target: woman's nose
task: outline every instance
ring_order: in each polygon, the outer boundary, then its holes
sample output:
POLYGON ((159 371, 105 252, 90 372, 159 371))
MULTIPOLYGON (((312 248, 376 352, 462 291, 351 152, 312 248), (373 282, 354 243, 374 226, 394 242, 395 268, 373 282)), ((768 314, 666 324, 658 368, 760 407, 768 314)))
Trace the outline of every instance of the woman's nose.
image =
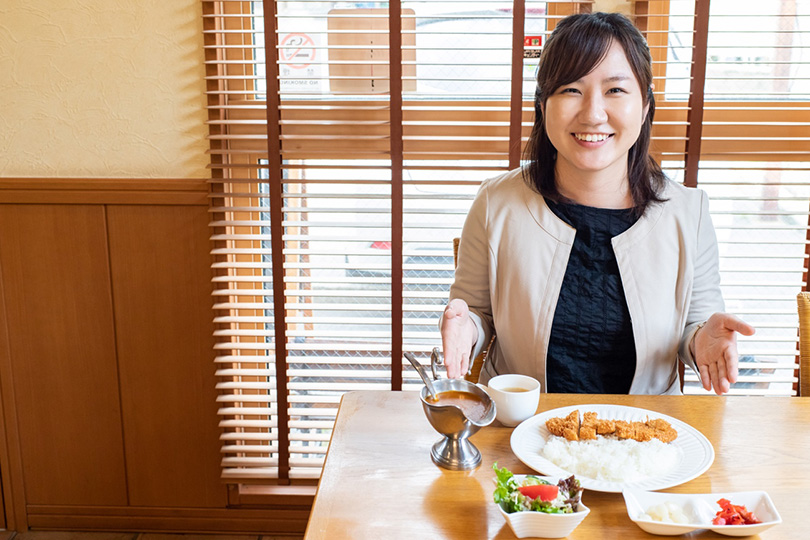
POLYGON ((601 95, 590 95, 585 98, 582 103, 582 108, 579 115, 580 122, 587 125, 597 125, 607 122, 607 114, 604 102, 601 95))

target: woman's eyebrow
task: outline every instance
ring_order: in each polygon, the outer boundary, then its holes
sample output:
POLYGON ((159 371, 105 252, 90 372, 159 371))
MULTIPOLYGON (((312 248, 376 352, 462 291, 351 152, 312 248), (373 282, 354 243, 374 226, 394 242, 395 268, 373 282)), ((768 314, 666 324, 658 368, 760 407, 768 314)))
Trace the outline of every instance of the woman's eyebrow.
POLYGON ((614 75, 603 80, 605 81, 602 82, 620 82, 625 81, 630 79, 631 78, 627 75, 620 74, 618 75, 614 75))
MULTIPOLYGON (((628 75, 622 74, 616 74, 618 75, 613 75, 602 80, 602 82, 605 83, 621 82, 632 79, 632 77, 628 75)), ((584 77, 569 83, 567 84, 580 84, 584 83, 584 77)))

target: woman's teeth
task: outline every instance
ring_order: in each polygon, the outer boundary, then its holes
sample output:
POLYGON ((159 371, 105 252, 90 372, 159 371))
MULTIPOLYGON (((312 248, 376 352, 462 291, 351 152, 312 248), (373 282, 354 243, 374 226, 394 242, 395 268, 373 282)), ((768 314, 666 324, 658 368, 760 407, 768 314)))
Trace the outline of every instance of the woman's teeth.
POLYGON ((611 135, 605 134, 583 134, 575 133, 574 136, 579 140, 589 142, 596 142, 605 140, 611 135))

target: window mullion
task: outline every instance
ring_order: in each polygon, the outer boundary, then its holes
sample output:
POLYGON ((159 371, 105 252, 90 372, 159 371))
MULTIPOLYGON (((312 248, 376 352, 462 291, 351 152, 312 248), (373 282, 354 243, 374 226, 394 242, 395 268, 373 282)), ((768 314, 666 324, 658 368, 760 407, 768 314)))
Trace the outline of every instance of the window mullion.
POLYGON ((696 187, 700 160, 703 124, 704 98, 708 43, 710 7, 710 0, 695 1, 694 40, 692 55, 691 78, 686 137, 685 160, 685 179, 684 184, 689 187, 696 187))

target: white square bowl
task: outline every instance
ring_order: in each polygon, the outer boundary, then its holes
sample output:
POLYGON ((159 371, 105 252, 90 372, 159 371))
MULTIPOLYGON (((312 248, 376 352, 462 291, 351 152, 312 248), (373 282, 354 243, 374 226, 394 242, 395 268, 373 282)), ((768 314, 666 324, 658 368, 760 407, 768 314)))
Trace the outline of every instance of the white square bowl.
POLYGON ((625 489, 623 493, 629 518, 643 530, 649 533, 659 535, 679 535, 701 529, 707 529, 722 535, 739 537, 755 535, 783 522, 772 501, 765 491, 756 491, 698 494, 677 494, 646 491, 634 489, 625 489), (733 505, 743 505, 759 519, 762 523, 749 525, 727 525, 723 526, 713 525, 712 521, 720 509, 717 501, 722 498, 728 499, 733 505), (662 522, 641 518, 648 508, 668 502, 674 503, 681 507, 689 522, 684 524, 662 522))
MULTIPOLYGON (((508 513, 498 504, 499 509, 517 538, 563 538, 569 535, 587 516, 591 510, 580 501, 574 512, 569 514, 552 514, 534 511, 527 511, 508 513)), ((540 476, 550 482, 556 482, 557 478, 540 476)), ((515 475, 515 479, 520 482, 525 475, 515 475)))

